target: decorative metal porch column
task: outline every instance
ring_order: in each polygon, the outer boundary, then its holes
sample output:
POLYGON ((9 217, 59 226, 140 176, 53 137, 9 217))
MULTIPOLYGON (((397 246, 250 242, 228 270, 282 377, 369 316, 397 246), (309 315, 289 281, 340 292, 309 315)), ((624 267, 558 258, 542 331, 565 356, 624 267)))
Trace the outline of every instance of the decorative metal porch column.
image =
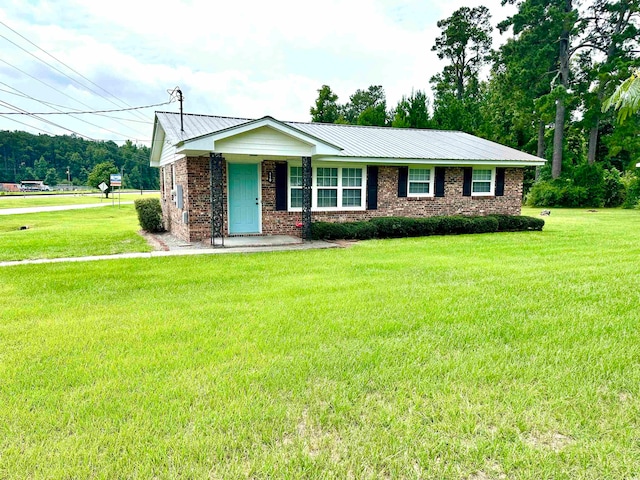
POLYGON ((214 248, 219 247, 224 247, 224 236, 223 232, 224 228, 223 190, 223 165, 224 159, 221 154, 212 152, 210 155, 210 192, 211 214, 211 244, 214 248))
POLYGON ((311 157, 302 157, 302 234, 303 240, 311 240, 311 221, 312 189, 311 191, 312 183, 312 170, 311 157))

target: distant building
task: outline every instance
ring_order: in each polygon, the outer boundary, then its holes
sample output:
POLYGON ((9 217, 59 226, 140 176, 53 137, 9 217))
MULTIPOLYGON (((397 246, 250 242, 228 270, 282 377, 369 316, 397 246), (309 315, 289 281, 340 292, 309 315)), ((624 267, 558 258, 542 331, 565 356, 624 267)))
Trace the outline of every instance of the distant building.
POLYGON ((15 183, 0 183, 0 191, 9 192, 19 192, 20 190, 20 185, 15 183))

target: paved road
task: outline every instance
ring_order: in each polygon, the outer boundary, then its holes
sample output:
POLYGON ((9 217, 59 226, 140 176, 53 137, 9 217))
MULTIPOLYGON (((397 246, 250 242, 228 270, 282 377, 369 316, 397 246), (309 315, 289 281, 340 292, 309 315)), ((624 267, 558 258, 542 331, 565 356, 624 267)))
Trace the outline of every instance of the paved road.
MULTIPOLYGON (((36 213, 56 211, 70 210, 101 207, 112 206, 110 200, 108 203, 92 204, 63 205, 57 206, 50 206, 30 207, 16 208, 0 209, 0 215, 10 215, 30 213, 36 213)), ((135 203, 131 201, 124 201, 119 203, 122 205, 135 203)))
MULTIPOLYGON (((13 199, 38 198, 48 198, 71 197, 85 196, 90 197, 95 197, 104 196, 104 194, 99 192, 95 193, 87 192, 79 193, 69 192, 67 193, 56 193, 36 194, 38 193, 3 195, 0 199, 3 201, 10 201, 13 199)), ((134 194, 136 195, 140 194, 140 190, 127 190, 120 193, 130 195, 134 194)), ((160 190, 143 190, 143 194, 159 194, 160 190)), ((118 195, 117 190, 114 194, 118 195)))

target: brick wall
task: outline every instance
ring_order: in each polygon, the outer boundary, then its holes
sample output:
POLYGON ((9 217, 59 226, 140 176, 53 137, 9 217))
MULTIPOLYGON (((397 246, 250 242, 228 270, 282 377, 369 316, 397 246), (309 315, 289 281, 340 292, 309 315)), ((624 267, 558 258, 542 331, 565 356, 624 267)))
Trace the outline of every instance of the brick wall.
MULTIPOLYGON (((378 181, 378 210, 360 211, 312 212, 312 221, 331 221, 338 222, 364 220, 380 216, 403 216, 416 217, 442 215, 485 215, 495 213, 519 215, 521 211, 523 168, 506 168, 504 196, 466 197, 462 195, 463 181, 463 169, 457 167, 445 168, 445 197, 398 197, 398 167, 380 166, 378 181)), ((171 194, 170 166, 162 167, 160 175, 166 174, 163 191, 161 195, 165 227, 178 237, 189 242, 210 238, 210 208, 209 157, 188 157, 174 163, 176 170, 176 183, 182 184, 184 193, 184 210, 189 213, 188 224, 183 223, 182 210, 178 209, 171 194)), ((295 225, 301 222, 301 212, 275 211, 275 183, 268 182, 269 172, 275 179, 275 161, 262 161, 262 233, 266 235, 281 234, 300 236, 302 230, 295 225)), ((223 188, 226 196, 223 200, 225 224, 224 233, 228 235, 226 185, 226 161, 223 188)))
MULTIPOLYGON (((183 222, 182 214, 184 210, 177 207, 176 200, 176 188, 179 183, 183 188, 183 197, 186 197, 187 189, 187 163, 186 159, 181 159, 169 165, 160 168, 161 182, 161 203, 163 214, 164 227, 174 235, 186 241, 189 241, 189 236, 188 225, 183 222), (175 185, 173 182, 173 169, 175 172, 175 185)), ((186 203, 182 206, 186 208, 186 203)))
MULTIPOLYGON (((463 168, 445 168, 445 197, 398 197, 398 167, 380 166, 378 176, 378 210, 319 212, 312 212, 312 221, 342 222, 366 220, 373 217, 394 216, 420 217, 442 215, 485 215, 496 213, 519 215, 521 211, 523 168, 507 168, 505 172, 505 183, 504 196, 466 197, 462 195, 463 181, 463 168)), ((265 181, 270 170, 275 177, 275 162, 263 161, 263 196, 262 221, 264 234, 284 234, 300 236, 300 228, 295 226, 301 221, 301 212, 275 211, 275 184, 269 184, 265 181)))

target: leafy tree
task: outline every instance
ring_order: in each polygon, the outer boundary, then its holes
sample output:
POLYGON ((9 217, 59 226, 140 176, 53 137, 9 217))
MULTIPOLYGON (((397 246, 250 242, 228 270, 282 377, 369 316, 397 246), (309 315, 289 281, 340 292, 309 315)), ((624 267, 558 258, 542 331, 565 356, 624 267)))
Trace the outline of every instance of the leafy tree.
POLYGON ((448 60, 449 64, 444 67, 443 71, 433 76, 430 80, 434 93, 434 102, 433 125, 439 128, 461 130, 470 133, 477 133, 481 122, 480 105, 483 99, 483 86, 479 80, 479 71, 488 61, 491 48, 491 34, 490 15, 487 7, 481 6, 475 8, 463 7, 455 11, 452 16, 438 22, 442 32, 431 49, 437 52, 439 58, 448 60))
POLYGON ((618 111, 618 121, 622 123, 629 117, 640 110, 640 69, 637 69, 630 77, 624 81, 604 103, 603 108, 606 110, 612 107, 618 111))
POLYGON ((596 160, 597 147, 602 110, 603 99, 612 93, 614 85, 629 74, 628 66, 638 62, 633 57, 638 48, 638 18, 640 14, 640 2, 636 0, 593 0, 583 21, 586 25, 585 35, 576 49, 584 48, 589 49, 581 57, 581 61, 583 86, 581 96, 583 98, 584 122, 589 131, 588 163, 593 164, 596 160), (600 55, 593 54, 598 51, 600 55))
POLYGON ((491 47, 491 35, 490 14, 487 8, 483 6, 473 8, 463 7, 457 10, 448 18, 437 22, 437 26, 442 29, 442 33, 437 39, 431 50, 437 52, 438 58, 450 60, 450 64, 444 67, 443 72, 432 80, 432 83, 439 83, 448 84, 454 87, 457 99, 462 100, 469 82, 477 79, 480 68, 486 63, 491 47))
POLYGON ((39 180, 44 180, 45 177, 49 168, 49 164, 42 155, 39 159, 34 162, 33 173, 34 179, 39 180))
POLYGON ((527 34, 539 40, 539 45, 551 44, 556 46, 555 65, 555 75, 550 82, 550 94, 555 102, 554 135, 553 139, 552 172, 553 178, 557 178, 561 175, 563 154, 565 121, 567 116, 567 106, 570 102, 570 69, 571 43, 581 31, 583 24, 579 22, 578 13, 573 4, 573 0, 503 0, 504 3, 516 4, 519 8, 517 13, 500 24, 499 28, 503 31, 512 26, 515 35, 527 34))
POLYGON ((134 167, 138 168, 144 189, 157 189, 159 185, 158 169, 149 166, 149 147, 136 145, 129 141, 120 147, 113 142, 99 142, 89 141, 72 135, 52 136, 43 134, 38 135, 17 131, 0 131, 0 181, 7 182, 36 179, 43 180, 51 168, 55 169, 57 179, 66 179, 68 167, 73 185, 86 185, 88 175, 95 165, 109 160, 118 168, 124 168, 125 172, 130 172, 134 167))
POLYGON ((429 99, 424 91, 419 90, 411 93, 410 97, 403 96, 392 113, 392 126, 403 128, 427 128, 430 126, 429 107, 429 99))
POLYGON ((339 116, 339 108, 337 103, 338 95, 334 93, 328 85, 323 85, 318 91, 318 97, 315 102, 315 106, 310 107, 311 118, 312 116, 312 122, 327 123, 336 123, 339 116))
POLYGON ((354 94, 350 96, 350 101, 342 109, 343 115, 347 122, 351 124, 364 125, 385 126, 387 122, 386 96, 382 86, 372 86, 365 90, 358 89, 354 94))
MULTIPOLYGON (((103 162, 95 165, 88 177, 88 182, 91 187, 96 188, 103 182, 108 185, 110 185, 110 175, 113 174, 117 174, 118 170, 115 165, 111 162, 103 162)), ((108 194, 112 191, 110 186, 105 190, 105 197, 108 198, 108 194)))
POLYGON ((44 182, 46 185, 53 186, 57 185, 59 182, 58 176, 55 168, 50 168, 49 170, 48 168, 46 175, 44 179, 44 182))

